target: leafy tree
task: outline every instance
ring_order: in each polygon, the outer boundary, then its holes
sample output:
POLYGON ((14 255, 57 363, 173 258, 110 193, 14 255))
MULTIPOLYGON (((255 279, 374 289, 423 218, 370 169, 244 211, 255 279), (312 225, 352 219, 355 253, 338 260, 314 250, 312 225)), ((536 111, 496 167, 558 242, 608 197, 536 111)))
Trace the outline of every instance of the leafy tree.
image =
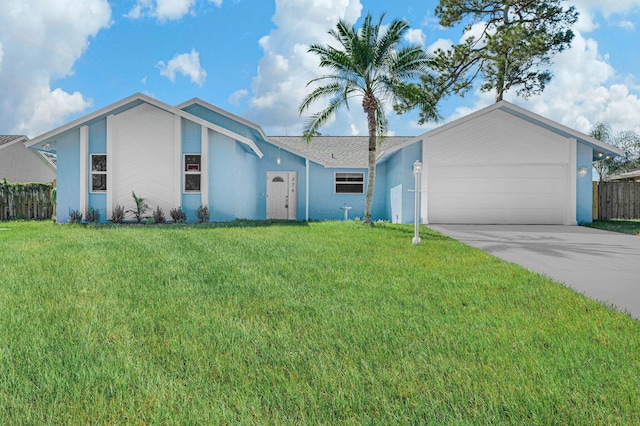
POLYGON ((553 76, 547 68, 551 63, 551 57, 569 47, 574 35, 570 27, 577 21, 578 15, 574 7, 564 7, 564 0, 441 0, 435 12, 442 26, 449 27, 465 22, 464 32, 467 36, 463 41, 447 50, 438 49, 435 53, 437 75, 426 76, 422 84, 431 90, 435 90, 439 97, 452 93, 464 94, 471 86, 478 74, 485 80, 480 89, 485 92, 495 91, 497 103, 502 100, 505 92, 518 87, 517 94, 525 98, 542 92, 553 76), (470 34, 472 29, 481 31, 479 36, 470 34))
POLYGON ((611 158, 607 156, 601 160, 594 162, 594 167, 598 174, 600 182, 605 181, 607 177, 618 174, 640 169, 640 134, 631 130, 622 131, 614 134, 609 124, 604 122, 600 122, 595 125, 590 133, 591 137, 614 146, 624 151, 624 155, 619 157, 611 158))
POLYGON ((330 70, 328 74, 312 80, 308 84, 321 83, 302 102, 299 110, 301 114, 319 99, 328 98, 329 102, 326 108, 310 117, 305 126, 303 135, 308 142, 328 120, 336 114, 338 109, 344 106, 349 109, 349 99, 358 96, 362 96, 362 106, 367 119, 369 141, 368 146, 368 179, 363 222, 373 225, 371 213, 374 190, 378 137, 383 138, 387 132, 388 124, 385 113, 385 101, 396 107, 403 104, 419 107, 425 119, 437 119, 437 111, 429 96, 416 84, 420 76, 428 71, 431 58, 417 45, 400 46, 404 35, 409 29, 408 22, 401 20, 393 20, 385 30, 381 31, 384 14, 376 24, 368 13, 359 30, 342 20, 329 33, 337 42, 337 48, 330 45, 325 46, 313 44, 308 51, 319 56, 321 67, 330 70))

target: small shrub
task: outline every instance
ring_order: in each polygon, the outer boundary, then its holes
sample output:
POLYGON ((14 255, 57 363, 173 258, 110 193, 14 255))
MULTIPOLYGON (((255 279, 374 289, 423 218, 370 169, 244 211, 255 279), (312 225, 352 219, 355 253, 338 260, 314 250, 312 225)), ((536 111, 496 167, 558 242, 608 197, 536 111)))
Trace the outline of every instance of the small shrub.
POLYGON ((157 206, 155 210, 153 211, 152 216, 153 222, 157 224, 162 224, 166 222, 166 218, 165 214, 163 210, 160 206, 157 206))
POLYGON ((111 222, 120 224, 124 222, 125 216, 125 211, 124 206, 120 205, 117 205, 112 209, 111 222))
POLYGON ((209 222, 210 214, 208 207, 205 205, 200 205, 196 211, 196 215, 198 219, 201 223, 208 222, 209 222))
POLYGON ((144 213, 149 209, 149 205, 146 203, 144 198, 136 196, 135 192, 132 191, 132 196, 136 205, 135 209, 126 211, 132 213, 138 223, 141 223, 144 218, 145 218, 144 213))
POLYGON ((86 217, 87 222, 92 223, 99 223, 100 221, 100 213, 99 209, 89 208, 86 213, 85 217, 86 217))
POLYGON ((70 224, 74 224, 81 223, 82 219, 82 213, 78 210, 71 210, 69 214, 69 218, 68 223, 70 224))
POLYGON ((184 223, 186 220, 186 213, 179 207, 177 208, 174 208, 170 210, 170 215, 172 219, 175 223, 184 223))

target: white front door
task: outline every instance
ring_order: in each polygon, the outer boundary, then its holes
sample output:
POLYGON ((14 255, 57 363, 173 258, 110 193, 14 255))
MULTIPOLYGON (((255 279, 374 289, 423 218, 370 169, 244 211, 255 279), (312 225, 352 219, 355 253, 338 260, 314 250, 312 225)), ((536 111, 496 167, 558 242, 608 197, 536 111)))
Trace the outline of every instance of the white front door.
POLYGON ((295 220, 297 217, 297 172, 267 172, 267 219, 274 219, 295 220))

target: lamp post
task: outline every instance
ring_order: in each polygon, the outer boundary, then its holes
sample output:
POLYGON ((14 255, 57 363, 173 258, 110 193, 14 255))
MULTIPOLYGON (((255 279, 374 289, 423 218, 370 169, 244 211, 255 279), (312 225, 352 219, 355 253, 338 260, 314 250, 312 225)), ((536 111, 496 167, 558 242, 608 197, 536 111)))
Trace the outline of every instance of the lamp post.
POLYGON ((415 205, 414 228, 414 236, 412 240, 412 244, 416 245, 420 244, 421 240, 419 236, 420 205, 421 182, 422 164, 419 160, 416 160, 413 165, 413 173, 415 177, 415 205))

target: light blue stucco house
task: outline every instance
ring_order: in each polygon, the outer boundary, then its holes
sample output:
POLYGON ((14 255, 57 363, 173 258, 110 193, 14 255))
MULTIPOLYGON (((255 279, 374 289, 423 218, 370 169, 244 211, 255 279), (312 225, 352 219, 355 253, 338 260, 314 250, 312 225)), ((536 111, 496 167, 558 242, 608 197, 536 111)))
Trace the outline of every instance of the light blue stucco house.
MULTIPOLYGON (((186 212, 188 221, 196 221, 195 211, 201 205, 209 206, 211 222, 237 219, 337 220, 344 217, 344 206, 350 207, 349 218, 362 217, 367 179, 367 137, 316 137, 309 145, 300 138, 267 136, 258 125, 197 99, 171 106, 143 94, 136 94, 28 141, 29 148, 57 154, 57 222, 66 223, 72 210, 86 211, 90 208, 100 210, 102 221, 108 221, 115 206, 133 207, 132 191, 145 198, 152 209, 159 205, 166 212, 179 206, 186 212)), ((501 102, 415 137, 388 137, 383 140, 378 151, 375 195, 372 212, 373 218, 400 223, 414 222, 413 164, 417 160, 423 162, 421 216, 422 223, 550 223, 573 224, 591 221, 591 163, 604 155, 621 155, 620 150, 506 102, 501 102)))

